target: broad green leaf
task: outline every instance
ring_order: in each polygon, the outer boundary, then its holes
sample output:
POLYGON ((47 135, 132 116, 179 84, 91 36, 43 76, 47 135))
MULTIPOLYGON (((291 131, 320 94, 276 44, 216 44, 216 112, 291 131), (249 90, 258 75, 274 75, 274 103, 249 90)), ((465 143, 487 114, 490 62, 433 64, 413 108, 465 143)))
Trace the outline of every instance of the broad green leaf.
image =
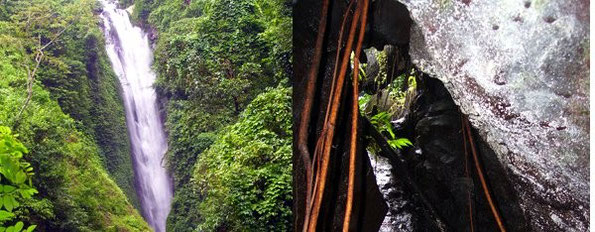
POLYGON ((20 203, 13 197, 11 197, 13 206, 13 208, 18 208, 20 205, 20 203))
POLYGON ((35 229, 37 225, 32 225, 28 227, 26 231, 26 232, 30 232, 34 230, 35 229))
POLYGON ((20 171, 19 170, 16 174, 16 176, 15 180, 17 184, 23 184, 26 179, 26 174, 24 172, 20 171))
POLYGON ((20 232, 22 229, 24 225, 25 224, 21 221, 20 221, 16 223, 14 227, 14 231, 20 232))
POLYGON ((13 208, 13 199, 14 201, 13 197, 12 197, 8 195, 4 195, 3 200, 2 199, 5 208, 10 212, 12 212, 13 208))
POLYGON ((3 192, 8 193, 9 193, 15 190, 16 188, 14 186, 10 185, 4 185, 3 188, 3 192))

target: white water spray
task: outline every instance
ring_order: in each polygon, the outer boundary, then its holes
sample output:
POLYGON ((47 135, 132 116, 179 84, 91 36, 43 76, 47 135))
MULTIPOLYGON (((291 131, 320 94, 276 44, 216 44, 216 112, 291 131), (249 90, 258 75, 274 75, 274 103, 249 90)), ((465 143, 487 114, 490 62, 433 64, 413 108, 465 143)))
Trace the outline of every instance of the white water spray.
POLYGON ((164 166, 164 156, 167 150, 167 141, 158 109, 157 98, 153 85, 156 77, 151 68, 153 58, 147 35, 141 28, 132 25, 128 13, 122 9, 118 9, 116 3, 102 0, 104 10, 101 15, 104 23, 104 31, 106 39, 106 49, 114 70, 118 76, 122 87, 124 104, 126 111, 127 124, 130 137, 137 192, 141 205, 143 215, 147 222, 158 232, 164 232, 167 216, 171 208, 173 189, 171 178, 164 166))

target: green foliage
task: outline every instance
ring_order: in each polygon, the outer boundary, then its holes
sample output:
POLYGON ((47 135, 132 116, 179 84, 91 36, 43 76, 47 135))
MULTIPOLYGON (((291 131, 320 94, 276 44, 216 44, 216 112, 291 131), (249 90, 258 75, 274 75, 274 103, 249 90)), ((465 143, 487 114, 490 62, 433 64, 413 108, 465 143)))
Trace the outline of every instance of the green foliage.
POLYGON ((122 8, 126 8, 134 4, 134 0, 119 0, 118 2, 120 7, 122 8))
POLYGON ((360 109, 364 109, 366 106, 370 101, 372 97, 373 96, 368 94, 364 94, 358 98, 358 104, 360 109))
POLYGON ((92 121, 84 124, 91 130, 99 149, 103 163, 109 173, 137 209, 140 207, 134 187, 134 176, 130 154, 130 147, 126 124, 124 108, 122 104, 122 100, 119 94, 119 85, 118 78, 113 72, 106 54, 102 35, 97 30, 97 34, 88 34, 85 38, 85 61, 90 87, 90 97, 92 104, 88 115, 84 115, 83 122, 92 121))
MULTIPOLYGON (((376 94, 371 95, 366 93, 359 97, 358 103, 364 114, 370 116, 370 121, 378 131, 388 136, 387 143, 394 149, 400 149, 413 145, 409 139, 397 137, 394 131, 391 122, 392 117, 403 117, 403 113, 409 106, 414 98, 416 87, 415 71, 413 68, 409 74, 405 73, 393 79, 385 88, 378 90, 376 94), (406 86, 406 90, 402 89, 406 86)), ((385 51, 376 52, 379 65, 379 74, 375 77, 374 84, 379 85, 389 80, 386 71, 387 55, 385 51)), ((365 72, 360 77, 366 79, 365 72)), ((373 146, 368 148, 374 149, 373 146)))
POLYGON ((411 94, 406 90, 413 91, 416 89, 417 85, 416 80, 414 74, 415 70, 413 69, 412 69, 409 74, 405 73, 399 76, 391 83, 387 86, 387 90, 389 91, 390 95, 393 98, 401 100, 399 101, 404 101, 407 94, 411 94), (405 83, 407 83, 407 88, 404 92, 402 89, 403 89, 405 83))
MULTIPOLYGON (((172 208, 168 217, 167 226, 166 231, 187 232, 195 231, 196 227, 201 220, 202 213, 198 207, 203 198, 196 185, 191 182, 187 182, 177 187, 172 204, 172 208)), ((186 173, 193 174, 188 172, 186 173)))
MULTIPOLYGON (((168 165, 174 176, 175 192, 167 227, 168 231, 194 231, 200 223, 204 222, 203 211, 199 206, 207 193, 191 180, 193 167, 199 163, 204 151, 211 147, 214 141, 220 141, 225 126, 236 122, 241 112, 245 110, 246 106, 268 87, 276 86, 290 78, 291 37, 292 33, 290 5, 288 0, 174 0, 170 1, 156 0, 135 0, 133 16, 142 26, 155 28, 158 38, 156 42, 154 66, 158 75, 156 86, 159 94, 168 98, 166 125, 169 135, 168 165)), ((252 227, 236 227, 236 231, 252 227)), ((291 172, 286 168, 286 176, 291 172)))
POLYGON ((405 147, 412 146, 411 141, 406 138, 398 138, 395 134, 391 122, 390 123, 391 115, 386 112, 380 112, 370 118, 370 122, 382 133, 388 134, 389 136, 387 141, 390 146, 394 149, 401 149, 405 147))
MULTIPOLYGON (((370 48, 369 52, 373 52, 376 57, 375 57, 378 64, 378 73, 374 76, 372 81, 375 86, 381 86, 386 83, 390 81, 390 82, 386 89, 392 93, 399 93, 411 79, 414 73, 413 69, 409 74, 405 73, 398 76, 388 76, 389 71, 388 56, 388 48, 382 51, 378 51, 374 48, 370 48)), ((360 66, 360 73, 364 74, 359 77, 365 80, 368 78, 363 71, 368 64, 362 63, 360 66)))
POLYGON ((94 0, 33 0, 14 3, 3 9, 9 17, 2 17, 0 23, 0 124, 12 127, 32 154, 24 158, 38 171, 33 181, 40 194, 21 203, 19 208, 13 211, 18 220, 35 222, 41 231, 147 231, 149 228, 124 194, 108 174, 106 167, 130 195, 134 196, 128 144, 123 111, 117 91, 117 82, 104 53, 103 37, 97 26, 98 18, 93 14, 99 5, 94 0), (27 66, 33 67, 32 53, 41 44, 45 44, 56 38, 54 42, 44 50, 45 55, 33 85, 33 95, 30 103, 16 125, 16 117, 27 96, 27 66))
POLYGON ((205 152, 200 157, 195 170, 194 177, 201 193, 205 198, 200 204, 199 208, 203 219, 198 227, 198 231, 288 231, 291 227, 291 204, 292 200, 291 183, 291 91, 287 88, 277 88, 260 95, 248 106, 237 123, 224 129, 218 140, 205 152))
POLYGON ((193 106, 189 100, 172 100, 168 106, 168 114, 166 125, 169 131, 169 150, 167 156, 167 164, 174 177, 175 192, 171 210, 168 218, 167 227, 167 231, 194 231, 200 220, 200 214, 198 207, 201 198, 194 183, 190 182, 192 176, 192 172, 199 155, 211 145, 217 138, 216 134, 208 131, 213 131, 231 121, 231 116, 220 114, 210 114, 199 108, 193 106))
MULTIPOLYGON (((132 15, 133 19, 144 25, 145 24, 147 24, 147 20, 150 13, 157 4, 159 4, 160 0, 133 0, 134 4, 134 11, 132 15)), ((121 0, 120 3, 122 4, 126 4, 129 2, 126 0, 121 0)))
MULTIPOLYGON (((6 223, 15 219, 15 215, 12 210, 19 208, 22 202, 30 199, 37 191, 32 185, 31 177, 34 175, 33 168, 30 163, 26 162, 22 156, 28 152, 25 146, 21 143, 12 135, 11 130, 7 127, 0 126, 0 173, 1 177, 0 182, 0 232, 7 231, 21 232, 25 224, 21 221, 17 221, 13 226, 6 226, 6 223)), ((33 231, 37 225, 29 225, 25 231, 33 231)))
MULTIPOLYGON (((51 99, 50 94, 37 83, 34 87, 32 102, 24 113, 17 130, 23 143, 29 147, 31 155, 25 157, 37 171, 36 186, 39 191, 39 197, 50 201, 36 200, 25 205, 29 208, 21 212, 21 217, 29 221, 35 221, 44 230, 91 231, 117 229, 132 231, 143 231, 148 229, 147 225, 128 201, 125 196, 104 170, 101 163, 98 148, 90 138, 77 130, 75 121, 63 112, 55 100, 51 99)), ((0 89, 0 124, 14 127, 14 120, 27 95, 24 86, 27 72, 20 66, 27 58, 26 52, 15 43, 1 43, 0 52, 6 56, 0 56, 0 89)), ((1 40, 14 40, 5 35, 0 35, 1 40)))
POLYGON ((284 8, 273 2, 243 1, 220 0, 194 1, 187 6, 181 1, 173 1, 160 6, 149 17, 150 22, 160 30, 160 34, 155 53, 158 76, 158 87, 160 92, 175 99, 191 99, 194 105, 207 106, 211 114, 231 114, 238 115, 251 100, 266 87, 273 86, 289 76, 285 69, 289 68, 290 38, 291 21, 288 12, 277 10, 284 8), (276 33, 281 25, 285 25, 285 33, 280 35, 276 33))
POLYGON ((43 45, 52 39, 57 38, 45 51, 45 55, 36 77, 50 93, 52 98, 57 100, 62 110, 77 121, 77 129, 94 138, 99 146, 103 161, 105 166, 136 206, 138 201, 133 186, 133 175, 123 106, 118 91, 118 81, 110 66, 105 50, 103 36, 97 25, 97 17, 92 14, 97 11, 99 6, 96 1, 90 0, 67 1, 63 0, 35 0, 20 5, 21 9, 13 14, 11 24, 16 25, 18 29, 16 34, 26 50, 31 50, 39 44, 39 39, 43 45))

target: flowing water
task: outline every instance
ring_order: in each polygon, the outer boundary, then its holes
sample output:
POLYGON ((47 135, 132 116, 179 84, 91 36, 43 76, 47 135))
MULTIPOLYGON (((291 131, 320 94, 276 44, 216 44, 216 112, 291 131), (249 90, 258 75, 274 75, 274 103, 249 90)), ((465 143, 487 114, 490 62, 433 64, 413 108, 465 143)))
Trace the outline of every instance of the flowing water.
POLYGON ((147 35, 141 28, 132 25, 128 13, 122 9, 118 9, 114 2, 102 1, 104 8, 101 17, 104 23, 104 31, 106 39, 106 49, 114 70, 118 76, 121 84, 128 128, 131 144, 137 194, 140 200, 143 216, 156 232, 164 232, 167 216, 170 210, 173 191, 171 178, 164 166, 164 155, 167 150, 167 141, 159 111, 156 94, 153 84, 156 77, 151 68, 153 58, 147 35))

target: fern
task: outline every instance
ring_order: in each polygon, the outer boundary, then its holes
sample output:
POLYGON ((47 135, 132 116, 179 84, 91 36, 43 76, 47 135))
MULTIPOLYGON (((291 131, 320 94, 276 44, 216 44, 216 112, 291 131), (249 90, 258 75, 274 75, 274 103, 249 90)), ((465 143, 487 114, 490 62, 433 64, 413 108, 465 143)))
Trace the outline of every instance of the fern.
POLYGON ((413 146, 412 142, 406 138, 401 138, 397 137, 393 130, 393 128, 390 122, 391 116, 388 112, 380 112, 370 118, 370 122, 381 132, 386 132, 389 136, 387 141, 390 146, 394 149, 401 149, 409 146, 413 146))

